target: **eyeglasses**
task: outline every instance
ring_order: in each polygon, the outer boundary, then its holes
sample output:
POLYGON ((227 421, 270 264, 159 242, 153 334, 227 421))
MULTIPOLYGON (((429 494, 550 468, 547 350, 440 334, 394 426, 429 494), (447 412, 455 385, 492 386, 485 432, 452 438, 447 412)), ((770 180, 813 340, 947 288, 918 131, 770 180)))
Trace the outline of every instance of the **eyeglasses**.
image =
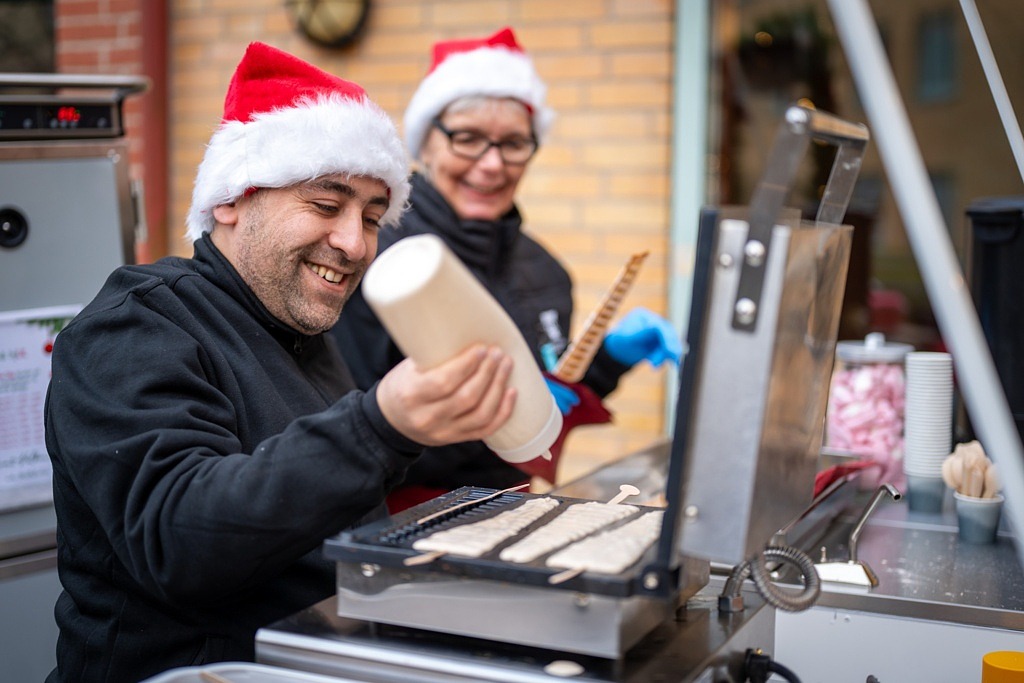
POLYGON ((531 137, 513 137, 498 141, 494 141, 485 136, 470 130, 451 130, 445 127, 438 118, 431 123, 448 138, 450 151, 457 156, 471 160, 477 160, 481 158, 493 147, 497 148, 502 159, 507 165, 524 165, 530 160, 537 150, 538 146, 537 140, 531 137))

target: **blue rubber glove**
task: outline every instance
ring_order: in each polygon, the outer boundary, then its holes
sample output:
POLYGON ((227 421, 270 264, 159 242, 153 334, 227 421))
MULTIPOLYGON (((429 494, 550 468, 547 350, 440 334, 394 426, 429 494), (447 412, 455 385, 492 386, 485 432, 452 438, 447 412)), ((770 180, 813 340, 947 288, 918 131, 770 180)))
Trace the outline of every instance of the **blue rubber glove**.
POLYGON ((678 363, 682 352, 682 343, 678 332, 669 322, 660 316, 644 308, 634 308, 605 336, 604 345, 609 354, 621 364, 632 366, 642 360, 650 362, 654 367, 658 367, 667 360, 678 363))
POLYGON ((580 398, 572 389, 551 379, 545 377, 545 381, 555 400, 557 406, 563 415, 567 415, 572 409, 572 408, 580 403, 580 398))

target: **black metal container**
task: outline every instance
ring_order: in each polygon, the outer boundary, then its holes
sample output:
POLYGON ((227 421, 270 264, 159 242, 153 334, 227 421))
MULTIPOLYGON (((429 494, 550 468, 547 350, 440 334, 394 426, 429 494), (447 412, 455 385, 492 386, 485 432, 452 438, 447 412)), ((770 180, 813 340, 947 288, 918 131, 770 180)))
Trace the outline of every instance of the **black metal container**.
POLYGON ((969 275, 972 297, 978 312, 978 316, 1019 433, 1024 437, 1024 355, 1024 251, 1024 196, 980 198, 966 208, 972 235, 969 275))

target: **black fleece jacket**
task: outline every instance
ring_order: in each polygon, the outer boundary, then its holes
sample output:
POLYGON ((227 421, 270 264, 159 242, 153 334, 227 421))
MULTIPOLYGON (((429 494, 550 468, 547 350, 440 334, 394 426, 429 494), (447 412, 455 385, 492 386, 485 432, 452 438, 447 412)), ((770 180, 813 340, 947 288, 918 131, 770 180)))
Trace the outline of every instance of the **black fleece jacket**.
POLYGON ((385 494, 395 485, 421 448, 391 429, 380 413, 373 392, 353 391, 353 381, 329 335, 302 336, 274 319, 206 236, 196 242, 193 259, 166 258, 153 265, 125 267, 114 272, 93 302, 58 335, 54 347, 45 421, 58 523, 58 570, 64 590, 55 609, 59 628, 58 667, 48 681, 101 682, 137 681, 173 667, 253 658, 255 630, 328 596, 334 591, 334 566, 321 556, 321 541, 362 519, 380 514, 385 494))
MULTIPOLYGON (((378 253, 407 237, 422 234, 438 235, 504 308, 520 330, 540 367, 544 367, 540 348, 550 342, 560 354, 571 336, 570 325, 573 307, 571 278, 565 268, 546 249, 521 231, 521 215, 515 207, 498 221, 462 221, 431 183, 421 175, 413 174, 410 206, 398 227, 379 232, 378 253), (552 320, 545 326, 542 317, 552 320)), ((446 490, 464 486, 507 487, 523 481, 527 476, 491 452, 483 442, 478 441, 426 449, 409 471, 403 485, 417 485, 446 490)), ((346 306, 339 322, 332 331, 360 389, 370 387, 404 357, 358 290, 346 306)), ((629 366, 618 363, 601 347, 582 382, 602 397, 612 392, 629 366)))

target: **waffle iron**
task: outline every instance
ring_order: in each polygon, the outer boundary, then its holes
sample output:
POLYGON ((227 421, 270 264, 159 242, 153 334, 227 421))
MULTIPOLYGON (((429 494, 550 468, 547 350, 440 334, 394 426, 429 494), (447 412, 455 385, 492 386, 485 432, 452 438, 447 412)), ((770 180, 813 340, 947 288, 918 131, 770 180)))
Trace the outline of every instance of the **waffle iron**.
MULTIPOLYGON (((406 564, 421 553, 412 547, 415 540, 453 526, 475 522, 513 508, 538 494, 464 487, 377 522, 343 532, 324 543, 324 555, 337 563, 337 614, 349 618, 609 658, 620 657, 708 583, 711 561, 735 565, 762 551, 776 531, 798 517, 811 501, 851 243, 851 227, 841 225, 867 140, 867 128, 803 107, 788 109, 750 207, 706 208, 699 222, 692 301, 678 386, 675 423, 666 479, 664 517, 659 538, 634 565, 615 575, 586 572, 557 584, 550 580, 562 570, 546 566, 543 558, 524 564, 501 561, 497 555, 519 535, 479 557, 444 555, 424 564, 406 564), (782 205, 811 139, 839 147, 816 219, 809 222, 782 205)), ((569 506, 591 501, 555 496, 562 504, 520 532, 526 534, 569 506)), ((662 508, 639 506, 641 512, 662 508)))

